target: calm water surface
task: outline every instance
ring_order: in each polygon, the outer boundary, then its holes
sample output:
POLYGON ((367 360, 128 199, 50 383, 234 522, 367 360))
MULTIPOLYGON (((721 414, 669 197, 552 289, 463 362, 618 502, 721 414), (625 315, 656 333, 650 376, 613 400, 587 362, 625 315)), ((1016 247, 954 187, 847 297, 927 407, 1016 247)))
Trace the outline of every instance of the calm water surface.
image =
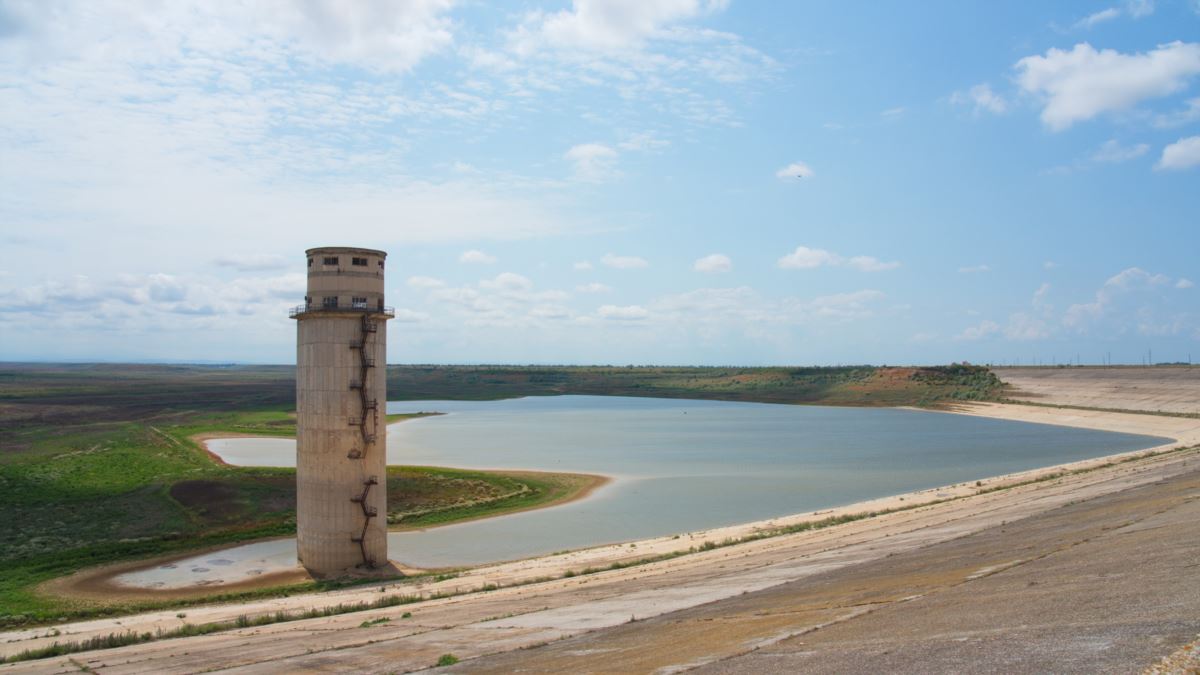
MULTIPOLYGON (((586 500, 554 508, 421 531, 389 534, 390 557, 417 567, 459 566, 537 555, 565 549, 692 531, 826 508, 882 496, 1154 446, 1166 439, 909 410, 823 407, 619 397, 559 396, 482 402, 436 401, 389 402, 388 413, 432 411, 448 413, 389 426, 388 462, 394 464, 584 472, 613 476, 616 480, 586 500)), ((296 564, 292 539, 243 546, 179 563, 167 575, 124 579, 136 585, 194 583, 198 577, 232 579, 296 564), (234 561, 213 566, 212 560, 234 561)), ((210 442, 210 448, 231 464, 295 466, 294 444, 291 440, 242 438, 210 442)))

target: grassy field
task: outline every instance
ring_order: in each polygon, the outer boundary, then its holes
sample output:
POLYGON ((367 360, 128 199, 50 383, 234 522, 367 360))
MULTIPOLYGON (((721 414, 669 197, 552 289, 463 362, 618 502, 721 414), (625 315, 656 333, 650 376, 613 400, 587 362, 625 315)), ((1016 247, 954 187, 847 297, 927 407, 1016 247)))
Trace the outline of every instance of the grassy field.
POLYGON ((931 406, 954 400, 985 400, 997 397, 1003 386, 987 368, 965 365, 907 368, 866 366, 725 368, 721 367, 485 366, 392 365, 388 369, 388 389, 391 400, 444 399, 488 400, 521 396, 576 394, 662 397, 803 404, 874 406, 916 405, 931 406))
MULTIPOLYGON (((291 367, 0 364, 0 545, 0 628, 137 609, 144 606, 99 607, 40 595, 34 590, 40 583, 88 566, 294 533, 294 474, 292 469, 231 467, 215 462, 192 437, 231 432, 284 436, 294 435, 294 381, 291 367)), ((861 367, 831 368, 747 368, 487 367, 391 366, 388 370, 390 399, 491 399, 524 395, 597 394, 850 405, 934 405, 944 401, 995 397, 1000 386, 986 369, 959 366, 913 369, 861 367)), ((388 474, 389 523, 394 527, 421 527, 550 504, 584 488, 587 477, 452 470, 425 467, 391 467, 388 474)))

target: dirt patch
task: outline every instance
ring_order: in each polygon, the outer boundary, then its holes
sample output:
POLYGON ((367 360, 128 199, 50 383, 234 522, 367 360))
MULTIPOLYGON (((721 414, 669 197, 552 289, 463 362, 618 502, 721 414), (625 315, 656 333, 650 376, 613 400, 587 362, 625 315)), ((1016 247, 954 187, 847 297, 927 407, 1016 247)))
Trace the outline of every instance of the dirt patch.
POLYGON ((216 521, 231 520, 245 510, 245 503, 241 500, 239 491, 233 486, 219 481, 207 480, 189 480, 179 482, 172 485, 169 492, 170 496, 201 519, 208 521, 216 521))

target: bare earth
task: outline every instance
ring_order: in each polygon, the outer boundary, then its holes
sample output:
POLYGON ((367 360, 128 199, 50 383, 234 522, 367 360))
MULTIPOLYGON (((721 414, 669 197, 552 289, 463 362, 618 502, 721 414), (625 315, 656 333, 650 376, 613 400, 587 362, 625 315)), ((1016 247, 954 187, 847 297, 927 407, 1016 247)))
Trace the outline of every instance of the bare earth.
MULTIPOLYGON (((329 593, 185 610, 182 620, 172 611, 60 625, 55 637, 46 628, 0 634, 0 654, 125 630, 148 631, 270 613, 377 599, 389 593, 463 592, 496 583, 501 588, 419 603, 0 666, 0 672, 188 672, 227 670, 242 672, 392 672, 428 669, 447 652, 464 661, 446 672, 673 672, 696 668, 703 672, 1014 672, 1136 672, 1192 642, 1200 631, 1200 458, 1199 449, 1132 458, 1109 467, 1096 460, 1077 464, 1099 468, 992 492, 988 489, 1048 475, 1049 469, 906 495, 827 512, 479 568, 445 581, 370 586, 329 593), (837 526, 728 546, 640 566, 564 578, 562 574, 750 534, 764 527, 917 504, 929 504, 837 526), (389 619, 366 628, 363 621, 389 619)), ((963 413, 1158 435, 1178 439, 1157 451, 1200 445, 1200 419, 992 404, 964 407, 963 413)))

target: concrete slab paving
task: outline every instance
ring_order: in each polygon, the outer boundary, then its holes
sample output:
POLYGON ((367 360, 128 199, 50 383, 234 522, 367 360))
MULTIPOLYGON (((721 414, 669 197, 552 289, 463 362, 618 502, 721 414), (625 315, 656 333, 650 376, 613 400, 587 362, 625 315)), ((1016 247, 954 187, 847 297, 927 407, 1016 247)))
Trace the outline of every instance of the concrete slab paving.
POLYGON ((628 625, 588 634, 534 650, 484 658, 452 668, 448 672, 676 672, 682 669, 708 674, 780 672, 847 673, 908 672, 1137 672, 1196 637, 1200 622, 1200 469, 1187 474, 1075 503, 961 537, 828 572, 788 584, 628 625))

